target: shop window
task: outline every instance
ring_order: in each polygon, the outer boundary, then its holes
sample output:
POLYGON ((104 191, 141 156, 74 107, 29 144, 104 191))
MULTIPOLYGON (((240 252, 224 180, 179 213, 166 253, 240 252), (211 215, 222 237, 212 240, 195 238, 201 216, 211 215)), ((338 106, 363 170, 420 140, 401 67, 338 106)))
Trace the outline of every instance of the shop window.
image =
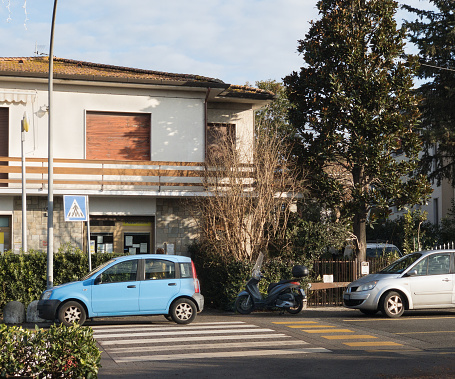
POLYGON ((150 233, 140 233, 124 232, 124 254, 150 254, 150 233))
POLYGON ((107 253, 112 253, 113 251, 113 233, 91 233, 90 236, 90 252, 107 253))
POLYGON ((11 217, 9 216, 0 216, 0 253, 2 253, 6 251, 11 250, 11 217))

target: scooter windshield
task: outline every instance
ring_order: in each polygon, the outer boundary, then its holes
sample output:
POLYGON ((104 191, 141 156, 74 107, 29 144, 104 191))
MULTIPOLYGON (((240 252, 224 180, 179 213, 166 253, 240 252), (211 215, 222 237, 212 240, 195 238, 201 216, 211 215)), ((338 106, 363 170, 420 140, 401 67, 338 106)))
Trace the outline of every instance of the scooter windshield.
POLYGON ((263 261, 264 257, 263 253, 261 252, 259 255, 255 264, 252 271, 252 277, 259 280, 261 272, 260 271, 263 261))

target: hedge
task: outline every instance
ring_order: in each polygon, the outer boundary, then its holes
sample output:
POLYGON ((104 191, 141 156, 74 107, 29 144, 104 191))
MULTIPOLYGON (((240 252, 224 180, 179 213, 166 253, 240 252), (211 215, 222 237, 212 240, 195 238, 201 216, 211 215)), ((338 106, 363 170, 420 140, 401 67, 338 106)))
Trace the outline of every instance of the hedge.
MULTIPOLYGON (((1 283, 0 298, 0 308, 4 308, 5 304, 11 301, 20 301, 26 306, 31 302, 38 299, 43 291, 46 289, 47 256, 46 252, 30 251, 26 253, 15 254, 10 251, 0 254, 0 279, 1 283)), ((67 245, 65 250, 61 249, 58 253, 54 254, 54 285, 57 285, 77 280, 88 273, 88 259, 87 255, 78 249, 74 249, 67 245)), ((96 253, 92 255, 92 266, 93 268, 120 254, 96 253)))
POLYGON ((57 326, 53 325, 48 329, 44 330, 37 327, 33 331, 14 326, 9 328, 4 324, 0 324, 0 374, 1 378, 8 377, 70 378, 96 378, 100 365, 101 353, 97 347, 91 328, 75 325, 68 327, 63 325, 57 326))

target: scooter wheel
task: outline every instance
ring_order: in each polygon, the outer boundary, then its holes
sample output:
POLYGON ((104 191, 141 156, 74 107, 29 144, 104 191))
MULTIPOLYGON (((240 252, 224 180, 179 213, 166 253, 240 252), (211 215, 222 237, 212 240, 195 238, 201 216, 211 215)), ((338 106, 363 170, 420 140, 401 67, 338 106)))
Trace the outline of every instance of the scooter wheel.
POLYGON ((285 308, 288 313, 293 314, 298 314, 303 308, 303 301, 302 297, 299 296, 295 298, 295 303, 297 304, 293 307, 291 307, 285 308))
POLYGON ((243 314, 247 314, 251 313, 254 307, 253 301, 249 295, 242 295, 237 297, 235 304, 235 308, 238 313, 243 314))

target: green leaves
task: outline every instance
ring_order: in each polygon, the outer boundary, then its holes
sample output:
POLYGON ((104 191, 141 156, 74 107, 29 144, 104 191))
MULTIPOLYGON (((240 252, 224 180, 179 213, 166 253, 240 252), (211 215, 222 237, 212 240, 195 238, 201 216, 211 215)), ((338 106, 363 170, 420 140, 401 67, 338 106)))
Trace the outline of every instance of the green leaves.
POLYGON ((47 330, 35 327, 35 330, 29 330, 14 326, 9 328, 4 324, 0 324, 0 376, 12 375, 17 376, 34 376, 50 378, 72 378, 89 377, 96 378, 100 365, 101 353, 97 347, 91 328, 75 325, 70 327, 53 325, 47 330))
MULTIPOLYGON (((326 207, 341 206, 343 214, 355 220, 366 220, 370 210, 376 207, 385 208, 395 205, 422 203, 429 192, 429 186, 422 178, 408 179, 417 167, 420 138, 415 131, 419 114, 417 106, 418 100, 412 89, 416 63, 415 57, 408 57, 406 62, 402 61, 405 34, 402 28, 398 29, 394 16, 397 9, 397 3, 392 0, 325 0, 318 3, 321 18, 313 23, 305 39, 301 41, 298 49, 306 63, 299 73, 294 72, 284 80, 291 105, 289 114, 291 123, 301 137, 300 144, 297 148, 301 164, 309 172, 314 188, 314 197, 320 199, 326 207), (402 156, 396 161, 396 153, 402 156)), ((364 230, 364 225, 353 230, 364 230)), ((357 235, 359 241, 364 237, 357 235)))
MULTIPOLYGON (((30 251, 22 254, 15 254, 10 251, 0 254, 0 305, 1 309, 8 301, 20 301, 26 305, 34 300, 38 300, 41 294, 46 288, 46 277, 47 257, 46 253, 34 251, 30 251)), ((79 250, 75 250, 67 246, 67 252, 63 250, 54 255, 54 283, 56 285, 76 280, 87 274, 88 270, 88 259, 86 254, 79 250)), ((92 265, 95 267, 112 258, 115 254, 96 253, 92 255, 92 265)))

